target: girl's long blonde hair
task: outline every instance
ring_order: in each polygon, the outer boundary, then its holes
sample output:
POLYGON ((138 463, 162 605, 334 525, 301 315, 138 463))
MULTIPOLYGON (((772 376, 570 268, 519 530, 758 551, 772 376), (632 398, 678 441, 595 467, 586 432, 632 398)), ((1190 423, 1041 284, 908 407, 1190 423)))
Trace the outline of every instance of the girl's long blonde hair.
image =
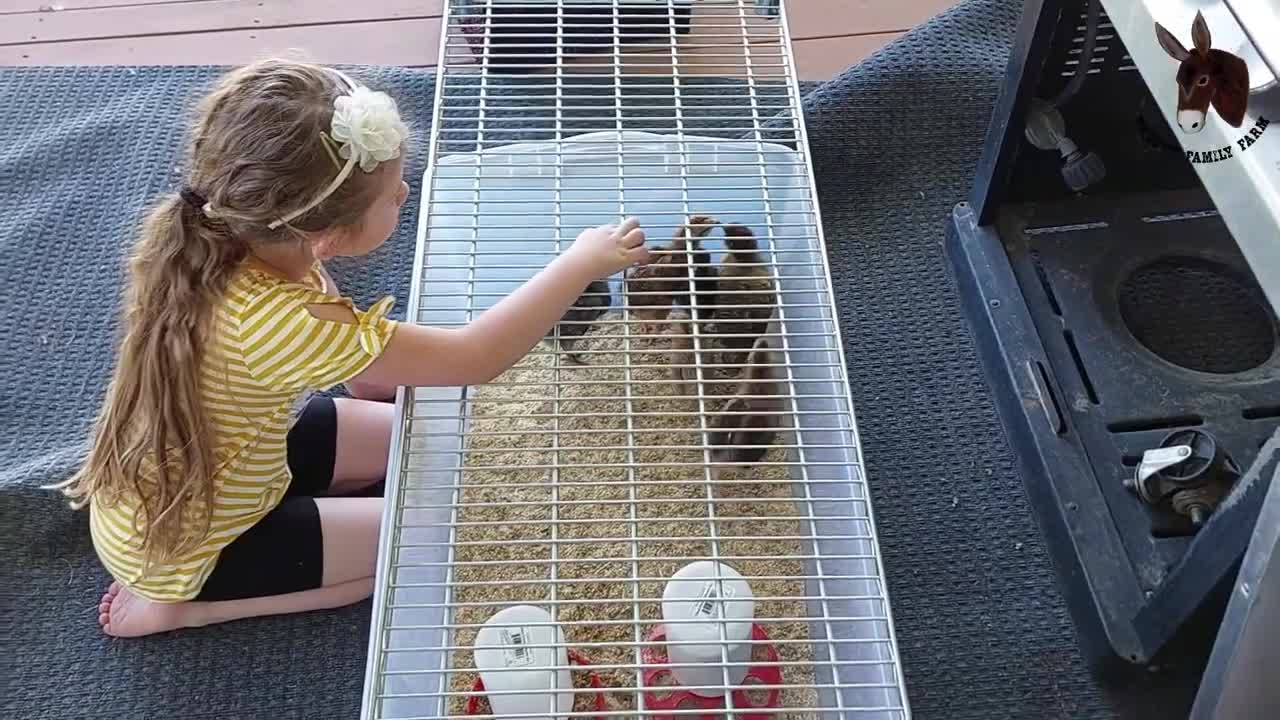
POLYGON ((355 172, 319 205, 283 226, 270 230, 268 224, 319 195, 339 171, 323 136, 330 129, 335 97, 348 91, 340 75, 320 66, 269 59, 229 73, 203 101, 190 134, 186 200, 177 191, 165 195, 146 217, 130 260, 117 362, 96 426, 86 463, 61 487, 77 509, 90 502, 111 506, 127 493, 135 507, 134 529, 148 565, 177 558, 201 542, 210 529, 217 466, 216 440, 202 394, 202 369, 215 307, 237 269, 258 243, 300 242, 311 232, 357 228, 379 191, 378 171, 355 172), (206 213, 192 197, 208 201, 206 213))

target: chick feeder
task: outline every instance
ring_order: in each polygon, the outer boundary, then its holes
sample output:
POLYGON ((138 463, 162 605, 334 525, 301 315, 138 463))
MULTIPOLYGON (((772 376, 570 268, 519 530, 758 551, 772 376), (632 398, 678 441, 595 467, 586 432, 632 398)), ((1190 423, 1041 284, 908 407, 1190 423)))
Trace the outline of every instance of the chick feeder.
MULTIPOLYGON (((704 715, 679 715, 707 720, 721 717, 726 706, 724 698, 726 686, 757 685, 768 687, 761 697, 748 687, 731 691, 732 707, 743 720, 765 720, 774 714, 750 711, 776 709, 781 692, 773 687, 782 684, 783 676, 777 665, 778 655, 763 627, 753 622, 754 602, 750 587, 738 572, 727 565, 703 560, 683 567, 665 587, 662 606, 664 623, 653 628, 647 639, 652 643, 643 650, 645 669, 645 708, 659 711, 697 709, 713 711, 704 715), (722 664, 722 647, 727 661, 722 664), (763 663, 755 660, 763 654, 763 663)), ((657 714, 656 719, 673 720, 678 716, 657 714)))
MULTIPOLYGON (((492 616, 478 632, 474 647, 475 664, 479 672, 467 705, 467 715, 480 715, 480 692, 488 699, 493 715, 518 720, 525 720, 549 709, 554 695, 556 713, 566 714, 573 711, 575 695, 569 664, 586 667, 591 664, 582 654, 567 648, 563 631, 552 622, 551 615, 541 608, 527 605, 507 607, 492 616)), ((605 697, 598 691, 594 699, 596 711, 605 711, 605 697)), ((592 688, 599 690, 602 686, 597 675, 589 670, 592 688)))

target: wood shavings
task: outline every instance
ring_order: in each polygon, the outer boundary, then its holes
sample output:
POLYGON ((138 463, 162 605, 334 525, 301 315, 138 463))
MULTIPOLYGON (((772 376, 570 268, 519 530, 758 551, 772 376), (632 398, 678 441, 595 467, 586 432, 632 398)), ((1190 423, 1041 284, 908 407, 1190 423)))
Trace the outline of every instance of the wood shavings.
MULTIPOLYGON (((783 690, 782 707, 815 707, 812 658, 805 600, 805 566, 794 557, 812 553, 808 540, 782 539, 810 534, 794 517, 801 514, 793 501, 789 468, 769 465, 727 474, 718 486, 706 483, 698 396, 680 397, 666 366, 665 339, 648 336, 615 337, 623 332, 610 313, 579 342, 587 366, 558 362, 550 342, 544 342, 513 368, 487 385, 471 389, 455 552, 453 624, 481 624, 506 605, 527 603, 554 610, 570 644, 596 665, 639 664, 639 643, 661 619, 660 599, 667 579, 686 563, 717 555, 746 577, 756 598, 756 616, 776 645, 784 665, 784 683, 803 687, 783 690), (630 368, 624 368, 626 348, 631 350, 630 368), (713 518, 717 543, 710 541, 713 518), (764 558, 738 561, 733 556, 764 558)), ((640 674, 632 668, 599 668, 610 711, 635 710, 640 674)), ((721 371, 703 384, 703 409, 714 413, 735 389, 734 377, 721 371)), ((453 652, 451 690, 468 692, 476 678, 471 651, 453 652)), ((461 628, 450 644, 470 646, 477 628, 461 628)), ((592 694, 580 694, 574 710, 592 711, 592 694)), ((449 712, 463 714, 467 698, 453 697, 449 712)), ((786 451, 774 447, 763 460, 786 461, 786 451)), ((587 687, 587 672, 574 672, 575 686, 587 687)))

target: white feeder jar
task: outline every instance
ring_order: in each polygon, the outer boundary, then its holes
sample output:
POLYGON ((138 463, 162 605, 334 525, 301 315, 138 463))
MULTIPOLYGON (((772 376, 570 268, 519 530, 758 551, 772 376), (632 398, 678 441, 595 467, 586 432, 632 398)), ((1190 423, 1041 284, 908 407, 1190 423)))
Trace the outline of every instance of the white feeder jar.
POLYGON ((553 712, 566 714, 572 711, 574 699, 564 634, 558 626, 551 625, 551 615, 539 607, 519 605, 506 608, 495 614, 479 629, 474 646, 474 660, 494 715, 523 720, 548 720, 553 712), (551 705, 553 692, 556 698, 555 710, 551 705))
POLYGON ((698 695, 712 697, 723 696, 725 680, 724 662, 735 663, 727 668, 729 685, 739 685, 745 677, 752 654, 751 639, 754 611, 754 601, 750 587, 737 571, 726 565, 710 561, 698 561, 685 566, 674 575, 664 590, 662 608, 670 669, 679 686, 712 686, 689 690, 698 695))

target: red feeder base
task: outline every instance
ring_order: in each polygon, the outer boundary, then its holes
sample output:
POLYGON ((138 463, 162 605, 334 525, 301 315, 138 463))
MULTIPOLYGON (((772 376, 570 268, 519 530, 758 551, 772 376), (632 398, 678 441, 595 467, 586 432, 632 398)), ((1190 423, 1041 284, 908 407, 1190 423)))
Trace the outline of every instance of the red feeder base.
MULTIPOLYGON (((590 686, 596 690, 594 704, 594 709, 598 712, 605 712, 607 705, 603 693, 599 691, 604 687, 595 671, 588 670, 590 686)), ((592 665, 587 658, 577 651, 568 649, 567 653, 570 664, 588 667, 592 665)), ((481 695, 473 695, 468 698, 466 709, 466 715, 476 715, 480 714, 481 695)), ((481 678, 477 677, 472 688, 474 692, 483 692, 485 688, 481 678)), ((595 720, 601 720, 598 716, 595 720)))
MULTIPOLYGON (((694 710, 723 711, 726 706, 723 697, 707 697, 679 687, 671 670, 666 668, 652 667, 645 670, 643 677, 646 690, 644 696, 645 710, 694 710)), ((758 642, 770 640, 767 634, 760 625, 752 625, 752 661, 741 685, 780 685, 784 676, 777 664, 779 657, 774 646, 758 642)), ((775 714, 767 712, 749 712, 753 709, 765 710, 778 708, 781 692, 778 688, 754 690, 748 687, 731 691, 731 696, 736 716, 744 720, 772 720, 775 714)), ((667 650, 664 646, 647 645, 642 652, 642 659, 645 665, 662 665, 668 662, 667 650)), ((710 712, 706 714, 654 715, 655 720, 720 720, 723 712, 710 712)), ((649 642, 663 642, 666 637, 665 627, 657 625, 648 636, 649 642)))

